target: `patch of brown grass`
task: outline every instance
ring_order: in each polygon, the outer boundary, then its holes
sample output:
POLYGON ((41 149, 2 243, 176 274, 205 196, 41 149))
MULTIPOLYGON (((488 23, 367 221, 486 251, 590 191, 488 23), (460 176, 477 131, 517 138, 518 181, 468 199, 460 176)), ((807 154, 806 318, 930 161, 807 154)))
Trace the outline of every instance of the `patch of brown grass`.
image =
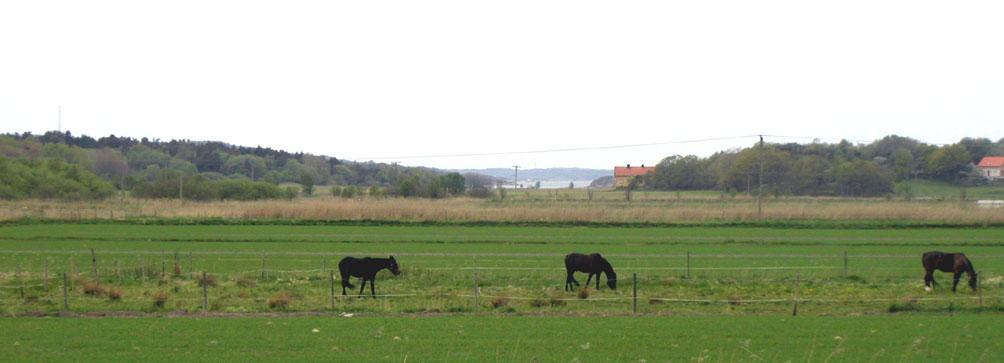
MULTIPOLYGON (((678 200, 666 193, 650 192, 654 197, 638 198, 630 202, 612 198, 620 192, 604 196, 589 202, 586 196, 559 199, 530 197, 501 201, 467 198, 430 199, 394 198, 334 198, 329 196, 294 200, 187 202, 181 203, 176 200, 116 199, 94 202, 77 202, 34 200, 20 201, 0 201, 0 220, 24 218, 53 219, 115 219, 145 217, 192 218, 214 217, 244 219, 371 220, 425 221, 578 222, 633 222, 670 223, 712 221, 751 221, 757 219, 755 198, 744 196, 722 198, 716 195, 692 196, 678 200)), ((977 208, 951 200, 905 201, 876 198, 782 197, 768 199, 764 205, 764 218, 768 220, 883 220, 961 223, 1003 223, 1004 217, 998 210, 977 208)))
POLYGON ((159 308, 163 308, 166 304, 166 303, 169 298, 169 293, 164 291, 156 291, 151 296, 153 303, 154 307, 159 308))
POLYGON ((124 290, 121 288, 109 288, 106 290, 106 294, 109 300, 115 301, 119 301, 124 295, 124 290))
POLYGON ((89 281, 84 283, 83 290, 84 294, 91 296, 96 297, 104 296, 108 291, 98 282, 89 281))
POLYGON ((268 308, 276 310, 286 310, 293 299, 292 295, 287 292, 282 292, 275 295, 268 300, 268 308))
POLYGON ((200 274, 197 280, 199 287, 214 287, 218 284, 216 276, 211 274, 207 274, 204 276, 200 274))
POLYGON ((582 287, 577 293, 577 297, 580 299, 588 299, 591 293, 588 287, 582 287))
POLYGON ((506 307, 510 304, 510 299, 506 296, 496 296, 491 300, 491 304, 492 308, 501 308, 506 307))

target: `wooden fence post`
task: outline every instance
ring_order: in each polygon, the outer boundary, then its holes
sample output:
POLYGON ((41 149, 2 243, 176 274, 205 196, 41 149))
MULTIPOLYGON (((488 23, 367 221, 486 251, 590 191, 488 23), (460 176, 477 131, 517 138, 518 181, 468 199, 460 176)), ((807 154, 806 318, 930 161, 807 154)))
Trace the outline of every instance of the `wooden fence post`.
POLYGON ((637 314, 637 274, 633 273, 632 277, 633 287, 633 313, 637 314))
POLYGON ((208 312, 208 283, 207 274, 204 270, 202 274, 202 275, 203 299, 203 308, 204 312, 208 312))
POLYGON ((68 302, 68 282, 67 273, 63 271, 62 275, 63 279, 63 303, 64 311, 69 311, 68 302))
POLYGON ((331 309, 334 310, 335 308, 335 289, 334 274, 333 270, 329 270, 330 293, 330 299, 331 309))

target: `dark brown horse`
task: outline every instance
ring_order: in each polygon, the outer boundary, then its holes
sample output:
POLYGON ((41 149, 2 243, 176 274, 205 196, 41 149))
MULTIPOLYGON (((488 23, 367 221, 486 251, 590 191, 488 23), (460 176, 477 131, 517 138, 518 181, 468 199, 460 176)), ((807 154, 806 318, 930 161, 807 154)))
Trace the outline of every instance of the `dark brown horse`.
POLYGON ((341 260, 338 265, 341 278, 341 283, 343 291, 343 295, 346 295, 346 288, 355 288, 350 282, 351 277, 359 277, 362 281, 359 294, 361 297, 365 288, 366 282, 369 281, 371 288, 371 296, 375 296, 375 278, 379 270, 388 269, 395 275, 399 275, 400 271, 394 256, 388 258, 374 258, 366 257, 361 259, 350 257, 346 257, 341 260))
POLYGON ((952 291, 955 292, 962 273, 967 273, 969 276, 969 285, 975 292, 977 289, 977 274, 970 260, 962 253, 945 253, 938 251, 931 251, 923 254, 922 262, 925 269, 925 290, 930 291, 936 283, 933 276, 933 272, 937 270, 954 274, 953 281, 952 291))
POLYGON ((586 285, 588 287, 591 280, 594 275, 596 276, 596 289, 600 288, 599 282, 601 273, 605 273, 607 277, 607 285, 612 289, 616 289, 617 277, 610 263, 598 253, 587 255, 579 253, 572 253, 565 256, 565 265, 567 274, 565 288, 566 291, 573 291, 573 286, 579 286, 579 282, 574 279, 574 272, 584 272, 588 274, 586 285))

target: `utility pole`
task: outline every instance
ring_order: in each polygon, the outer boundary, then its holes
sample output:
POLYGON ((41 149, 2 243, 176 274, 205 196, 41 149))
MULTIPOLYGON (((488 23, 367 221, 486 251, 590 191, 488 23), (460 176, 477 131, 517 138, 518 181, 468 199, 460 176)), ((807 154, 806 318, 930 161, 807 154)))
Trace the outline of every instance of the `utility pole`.
POLYGON ((759 186, 757 200, 757 218, 762 220, 762 201, 763 191, 764 183, 763 185, 764 163, 764 146, 763 135, 759 135, 760 140, 759 145, 760 152, 759 153, 759 186))
POLYGON ((515 165, 514 166, 514 189, 518 188, 518 168, 521 166, 515 165))
POLYGON ((179 177, 179 198, 182 202, 183 200, 183 174, 180 174, 179 177))

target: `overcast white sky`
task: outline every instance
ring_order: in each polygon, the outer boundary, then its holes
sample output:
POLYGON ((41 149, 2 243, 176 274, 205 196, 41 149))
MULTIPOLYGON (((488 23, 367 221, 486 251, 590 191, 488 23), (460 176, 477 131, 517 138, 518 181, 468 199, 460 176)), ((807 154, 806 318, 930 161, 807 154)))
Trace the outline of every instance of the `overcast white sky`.
POLYGON ((753 143, 751 139, 595 151, 451 158, 402 159, 411 155, 500 152, 662 142, 764 133, 837 139, 869 140, 894 133, 936 143, 951 143, 966 135, 1004 138, 1004 3, 948 1, 733 1, 315 1, 177 1, 149 2, 133 1, 7 1, 0 3, 0 132, 42 132, 57 128, 57 106, 63 106, 63 127, 76 134, 216 140, 352 158, 387 156, 404 164, 449 168, 574 166, 606 168, 619 163, 653 163, 671 154, 700 154, 753 143))

